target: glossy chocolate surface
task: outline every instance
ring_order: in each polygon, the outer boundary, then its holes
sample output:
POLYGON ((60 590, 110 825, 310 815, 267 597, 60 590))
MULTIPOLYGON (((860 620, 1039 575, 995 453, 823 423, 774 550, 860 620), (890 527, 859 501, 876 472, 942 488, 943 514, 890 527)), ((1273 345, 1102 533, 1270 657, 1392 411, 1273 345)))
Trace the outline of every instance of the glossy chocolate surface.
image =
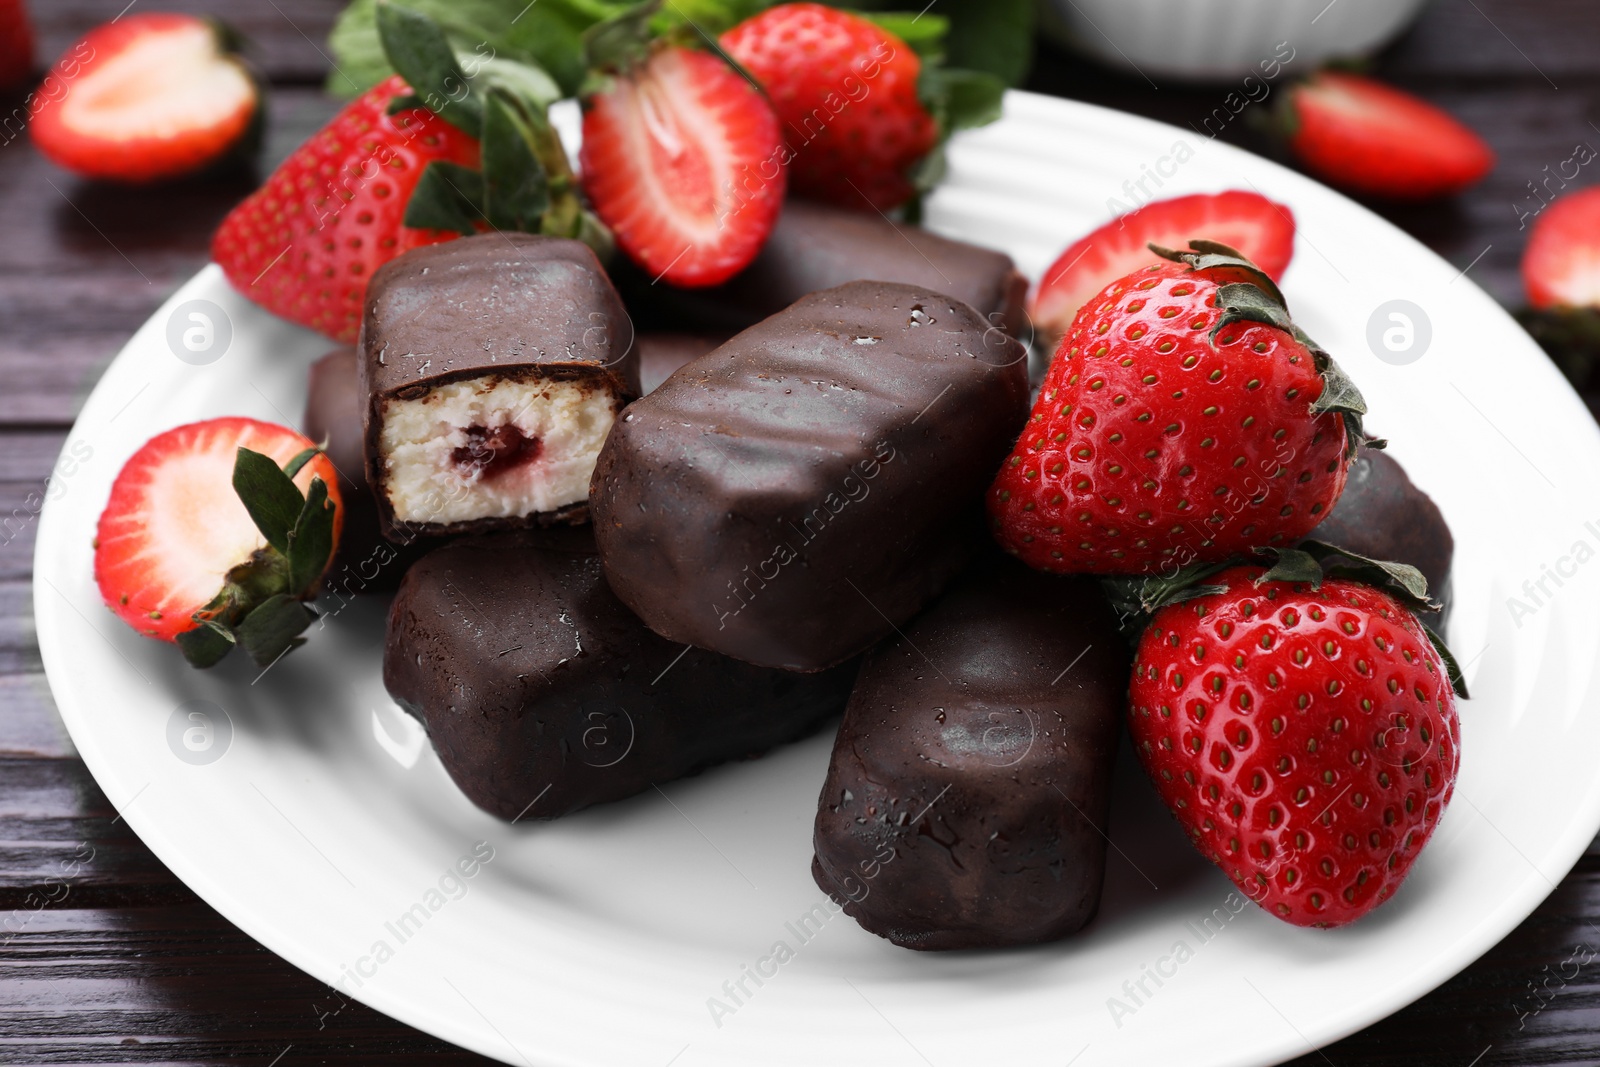
POLYGON ((1403 467, 1385 450, 1361 448, 1351 466, 1344 490, 1329 516, 1308 535, 1375 559, 1399 561, 1419 568, 1427 579, 1431 596, 1449 610, 1454 539, 1440 509, 1426 493, 1413 484, 1403 467))
POLYGON ((815 821, 813 876, 865 929, 905 947, 930 950, 1012 946, 1052 940, 1076 931, 1096 913, 1103 881, 1111 776, 1127 688, 1129 654, 1095 582, 1046 576, 1011 560, 987 558, 908 627, 903 638, 884 643, 866 658, 838 734, 815 821))
POLYGON ((924 289, 880 283, 855 283, 809 296, 676 372, 658 390, 627 408, 600 453, 590 497, 600 551, 612 589, 660 635, 762 665, 802 671, 826 668, 861 653, 933 599, 986 539, 979 513, 983 493, 1023 423, 1027 402, 1024 349, 967 306, 924 289))
POLYGON ((1030 337, 1025 311, 1026 281, 1006 254, 937 235, 914 225, 892 222, 876 213, 856 212, 792 197, 762 251, 748 268, 725 285, 701 290, 678 290, 656 283, 623 263, 613 267, 627 302, 643 322, 663 328, 732 332, 754 324, 810 293, 861 279, 914 285, 949 295, 974 307, 987 321, 1026 341, 1030 337))
POLYGON ((808 733, 842 708, 855 673, 855 662, 815 676, 754 667, 666 641, 649 631, 607 588, 587 527, 524 531, 461 539, 432 552, 409 570, 390 609, 383 678, 393 698, 423 722, 447 772, 475 805, 505 820, 550 819, 590 805, 618 799, 717 763, 753 756, 808 733))
MULTIPOLYGON (((383 404, 389 398, 418 399, 435 387, 457 381, 486 378, 516 381, 551 379, 574 381, 618 395, 623 403, 640 394, 639 366, 632 322, 593 251, 579 241, 517 233, 490 233, 415 249, 381 267, 371 278, 358 348, 363 411, 366 476, 375 493, 383 529, 389 537, 402 537, 383 489, 384 467, 379 445, 383 404)), ((527 524, 520 520, 492 519, 430 527, 424 532, 440 534, 467 533, 527 524)), ((587 509, 580 503, 528 521, 582 521, 587 509)))

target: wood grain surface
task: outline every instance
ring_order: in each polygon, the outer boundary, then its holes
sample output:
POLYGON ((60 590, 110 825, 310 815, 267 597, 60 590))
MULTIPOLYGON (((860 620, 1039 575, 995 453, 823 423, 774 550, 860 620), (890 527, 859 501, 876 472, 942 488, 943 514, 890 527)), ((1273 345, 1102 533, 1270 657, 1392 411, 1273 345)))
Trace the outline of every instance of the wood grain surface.
MULTIPOLYGON (((84 396, 127 337, 172 291, 205 263, 210 232, 255 180, 250 172, 145 191, 86 184, 44 162, 23 137, 0 146, 0 1063, 31 1064, 465 1064, 486 1062, 338 996, 232 927, 177 880, 121 821, 76 756, 50 700, 33 631, 30 573, 38 495, 84 396)), ((1591 0, 1434 0, 1414 29, 1375 61, 1380 75, 1454 110, 1492 142, 1500 162, 1488 180, 1455 202, 1413 209, 1375 208, 1436 250, 1509 307, 1521 300, 1517 268, 1526 233, 1518 224, 1528 185, 1584 142, 1600 147, 1600 7, 1591 0)), ((1444 1067, 1600 1063, 1600 850, 1593 846, 1541 907, 1511 935, 1447 985, 1365 1031, 1295 1061, 1297 1065, 1444 1067)), ((279 159, 337 109, 319 90, 330 67, 325 38, 339 5, 331 0, 167 0, 163 8, 223 14, 253 39, 252 59, 273 86, 270 133, 261 167, 279 159)), ((1195 126, 1219 103, 1225 88, 1150 83, 1041 47, 1030 88, 1195 126)), ((119 13, 125 0, 32 0, 44 57, 55 56, 86 29, 119 13)), ((1271 155, 1271 147, 1244 122, 1230 124, 1223 138, 1271 155)))

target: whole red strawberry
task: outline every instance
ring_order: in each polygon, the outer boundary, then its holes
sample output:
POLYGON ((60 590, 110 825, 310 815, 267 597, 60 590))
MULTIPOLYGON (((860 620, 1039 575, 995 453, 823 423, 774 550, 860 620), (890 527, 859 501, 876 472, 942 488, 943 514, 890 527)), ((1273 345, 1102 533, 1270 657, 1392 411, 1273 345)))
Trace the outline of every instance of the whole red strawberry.
POLYGON ((1339 926, 1360 917, 1394 894, 1433 831, 1453 791, 1459 765, 1460 731, 1449 662, 1401 598, 1355 579, 1323 576, 1309 554, 1286 551, 1277 567, 1237 566, 1205 578, 1204 594, 1157 609, 1140 641, 1129 694, 1129 725, 1137 753, 1157 790, 1202 853, 1216 863, 1251 899, 1281 919, 1299 926, 1339 926))
POLYGON ((601 90, 585 97, 581 165, 584 186, 600 219, 613 231, 618 245, 653 278, 684 288, 721 284, 748 265, 757 256, 776 222, 786 188, 782 134, 770 103, 726 62, 711 53, 674 46, 657 48, 641 59, 630 42, 601 90))
POLYGON ((440 160, 471 167, 478 163, 478 141, 420 106, 389 115, 389 104, 411 91, 397 74, 362 94, 280 165, 262 186, 229 214, 213 238, 212 254, 236 289, 276 314, 344 342, 354 342, 359 328, 367 281, 378 267, 408 250, 459 236, 452 230, 408 228, 402 220, 427 164, 440 160))
POLYGON ((347 343, 356 340, 368 281, 377 268, 413 248, 488 229, 513 230, 582 239, 606 255, 612 246, 609 233, 580 203, 566 153, 545 111, 562 92, 542 69, 493 57, 460 58, 438 24, 420 12, 388 3, 377 5, 376 20, 384 53, 399 72, 361 95, 282 163, 265 184, 230 213, 214 237, 212 254, 236 289, 277 314, 347 343))
POLYGON ((721 37, 722 46, 763 85, 776 108, 794 157, 790 182, 796 191, 849 208, 889 210, 910 198, 916 191, 907 173, 935 147, 939 134, 937 123, 918 98, 921 59, 903 40, 864 18, 818 3, 789 3, 776 6, 736 26, 721 37))
POLYGON ((1231 248, 1194 240, 1188 253, 1174 253, 1114 282, 1082 308, 1060 344, 1028 423, 990 490, 987 507, 1000 545, 1035 568, 1056 572, 1142 573, 1228 557, 1254 546, 1291 545, 1324 518, 1344 487, 1347 462, 1360 440, 1364 401, 1327 355, 1293 325, 1275 283, 1231 248))

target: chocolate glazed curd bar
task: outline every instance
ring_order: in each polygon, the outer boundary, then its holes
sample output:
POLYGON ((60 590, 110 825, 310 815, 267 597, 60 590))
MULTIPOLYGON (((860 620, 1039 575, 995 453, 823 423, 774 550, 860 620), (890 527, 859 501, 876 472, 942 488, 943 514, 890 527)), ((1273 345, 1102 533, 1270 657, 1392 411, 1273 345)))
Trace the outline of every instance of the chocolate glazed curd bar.
POLYGON ((616 800, 723 761, 750 757, 809 733, 844 707, 857 666, 855 661, 821 674, 803 675, 755 667, 698 649, 685 649, 652 633, 607 588, 588 527, 556 527, 460 539, 429 554, 409 570, 390 609, 383 668, 385 685, 394 699, 423 722, 447 772, 473 804, 504 820, 550 819, 593 804, 616 800))
POLYGON ((676 371, 657 390, 629 407, 613 429, 597 465, 590 499, 600 552, 611 587, 658 635, 764 666, 812 672, 849 659, 883 638, 933 598, 986 540, 979 514, 982 494, 1026 418, 1027 394, 1024 347, 959 300, 914 286, 859 282, 813 294, 676 371))
POLYGON ((359 346, 367 475, 385 535, 452 534, 520 526, 583 521, 594 460, 620 409, 641 391, 631 322, 594 252, 576 240, 495 232, 414 250, 382 267, 370 281, 359 346))
POLYGON ((613 266, 627 301, 644 320, 664 328, 732 332, 749 327, 808 294, 857 280, 875 280, 920 286, 958 299, 974 307, 989 325, 1004 329, 1027 344, 1032 339, 1025 308, 1027 281, 1005 253, 946 238, 916 226, 892 223, 878 214, 849 210, 795 198, 789 200, 759 256, 742 272, 724 285, 698 290, 677 290, 657 283, 623 261, 613 266))
POLYGON ((904 631, 866 656, 835 742, 814 825, 813 877, 864 929, 910 949, 937 950, 1023 945, 1060 938, 1081 928, 1097 910, 1102 888, 1112 773, 1131 659, 1112 613, 1092 579, 1045 576, 996 553, 980 562, 904 631))

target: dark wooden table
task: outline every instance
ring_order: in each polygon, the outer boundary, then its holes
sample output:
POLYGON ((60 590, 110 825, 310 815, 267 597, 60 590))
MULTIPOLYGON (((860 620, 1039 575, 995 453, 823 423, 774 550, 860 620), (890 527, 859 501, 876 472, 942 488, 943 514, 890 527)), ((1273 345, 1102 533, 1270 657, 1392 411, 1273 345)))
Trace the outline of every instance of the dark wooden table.
MULTIPOLYGON (((33 631, 30 572, 39 495, 80 403, 114 353, 157 305, 206 261, 209 233, 252 183, 251 176, 139 192, 87 185, 43 162, 24 138, 0 145, 0 1064, 326 1063, 461 1064, 481 1060, 331 993, 235 929, 176 879, 120 820, 75 754, 50 698, 33 631), (86 843, 93 859, 63 881, 60 861, 83 857, 86 843)), ((1446 106, 1486 135, 1500 156, 1489 180, 1455 203, 1384 212, 1512 307, 1520 300, 1518 204, 1581 142, 1600 147, 1600 11, 1592 0, 1434 0, 1415 29, 1377 60, 1380 74, 1446 106)), ((1296 1064, 1479 1066, 1600 1063, 1600 847, 1599 841, 1528 920, 1463 974, 1395 1016, 1296 1064)), ((338 0, 166 0, 162 7, 221 11, 254 39, 257 63, 275 86, 267 161, 279 159, 335 110, 318 89, 328 66, 324 43, 338 0)), ((1223 90, 1151 85, 1042 49, 1030 87, 1187 125, 1219 105, 1223 90)), ((84 30, 117 14, 125 0, 32 0, 45 58, 59 54, 84 30)), ((1266 149, 1241 122, 1223 135, 1258 151, 1266 149)))

